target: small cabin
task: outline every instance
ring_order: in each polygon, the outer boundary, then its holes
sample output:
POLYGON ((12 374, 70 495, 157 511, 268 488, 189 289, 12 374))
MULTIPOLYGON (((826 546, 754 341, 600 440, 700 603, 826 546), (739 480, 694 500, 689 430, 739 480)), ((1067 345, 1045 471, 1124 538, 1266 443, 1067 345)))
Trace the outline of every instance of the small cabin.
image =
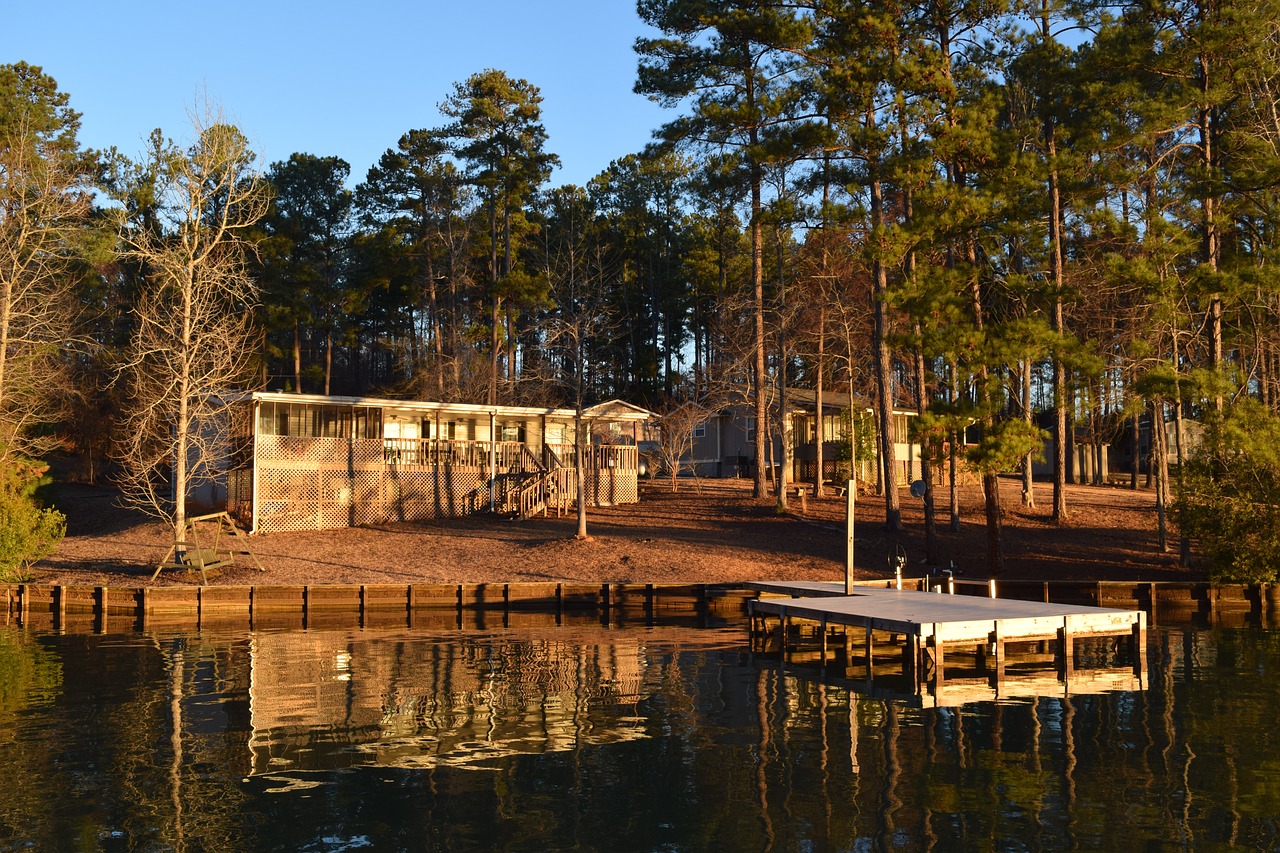
MULTIPOLYGON (((229 510, 256 532, 295 531, 456 517, 492 511, 520 518, 576 504, 575 410, 310 395, 255 391, 228 405, 249 408, 230 421, 241 434, 234 443, 224 499, 229 510)), ((653 412, 616 400, 583 410, 584 452, 583 467, 588 503, 599 506, 639 502, 637 445, 653 412)))

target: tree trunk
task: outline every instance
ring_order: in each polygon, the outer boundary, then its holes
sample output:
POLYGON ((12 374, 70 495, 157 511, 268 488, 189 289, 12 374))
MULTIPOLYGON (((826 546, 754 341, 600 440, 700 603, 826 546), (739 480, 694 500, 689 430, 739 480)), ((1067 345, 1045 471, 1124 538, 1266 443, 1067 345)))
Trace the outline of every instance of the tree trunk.
POLYGON ((490 271, 491 326, 490 337, 490 371, 487 404, 493 405, 497 404, 497 387, 499 375, 499 325, 501 301, 498 291, 498 284, 500 275, 498 265, 498 241, 496 199, 490 199, 489 207, 490 255, 489 259, 490 271))
MULTIPOLYGON (((1033 425, 1034 421, 1031 402, 1032 369, 1031 358, 1027 357, 1021 363, 1021 386, 1020 391, 1022 412, 1024 421, 1029 427, 1033 425)), ((1023 458, 1022 485, 1022 506, 1029 508, 1035 508, 1033 485, 1033 453, 1029 453, 1023 458)))
POLYGON ((825 319, 826 308, 825 294, 820 298, 818 328, 818 348, 815 369, 816 373, 815 392, 815 452, 814 496, 819 498, 824 496, 824 446, 825 432, 824 409, 824 394, 823 389, 824 381, 825 319))
MULTIPOLYGON (((1153 461, 1156 472, 1155 495, 1155 506, 1157 518, 1157 536, 1159 550, 1163 553, 1169 552, 1166 513, 1168 493, 1167 432, 1162 428, 1153 432, 1153 461)), ((1163 427, 1164 419, 1164 403, 1162 398, 1157 398, 1153 403, 1153 422, 1159 422, 1163 427)))
MULTIPOLYGON (((961 516, 959 502, 959 488, 958 484, 960 447, 964 440, 964 430, 952 430, 950 437, 948 456, 949 476, 949 506, 950 512, 949 527, 952 532, 959 532, 961 528, 961 516)), ((949 395, 949 402, 954 404, 959 396, 958 387, 958 372, 956 363, 951 363, 949 367, 950 376, 949 395)))
MULTIPOLYGON (((893 384, 891 356, 888 341, 890 331, 887 300, 888 274, 882 255, 884 251, 884 211, 883 192, 878 169, 873 155, 870 183, 872 242, 873 297, 874 305, 873 347, 876 363, 876 379, 879 390, 878 400, 882 453, 881 463, 886 511, 886 530, 901 531, 900 497, 898 493, 896 464, 893 431, 893 384)), ((875 124, 875 111, 868 111, 865 122, 869 129, 875 124)))
POLYGON ((785 367, 787 356, 786 340, 782 340, 780 356, 782 365, 779 371, 779 428, 781 449, 777 484, 779 508, 785 511, 788 507, 787 486, 791 478, 790 467, 793 461, 793 445, 792 422, 788 407, 788 392, 785 367))
MULTIPOLYGON (((766 403, 767 383, 765 343, 763 280, 763 240, 761 216, 762 208, 762 169, 753 162, 751 170, 751 221, 750 232, 752 260, 754 334, 754 381, 756 430, 754 448, 756 462, 753 486, 753 497, 760 498, 768 494, 763 466, 766 436, 766 403)), ((758 133, 752 129, 752 146, 756 144, 758 133)))
POLYGON ((1002 576, 1004 568, 1002 542, 1002 511, 998 475, 993 473, 984 473, 983 480, 988 551, 988 575, 994 578, 1002 576))
POLYGON ((1130 490, 1137 490, 1140 466, 1140 455, 1139 451, 1140 439, 1140 414, 1136 413, 1131 417, 1130 435, 1132 451, 1130 485, 1130 490))
POLYGON ((325 357, 324 395, 329 396, 331 392, 332 362, 333 338, 333 331, 331 327, 326 330, 325 357))
POLYGON ((580 540, 588 539, 586 497, 586 473, 583 456, 583 442, 582 409, 580 401, 575 416, 575 469, 577 485, 577 523, 576 538, 580 540))
MULTIPOLYGON (((932 441, 922 439, 920 443, 921 478, 924 484, 923 503, 926 561, 929 566, 937 566, 939 561, 936 523, 935 500, 935 491, 933 479, 933 445, 932 441)), ((921 347, 917 344, 914 353, 916 380, 916 403, 918 413, 923 414, 928 406, 925 361, 921 347)), ((917 322, 915 333, 918 342, 921 332, 920 327, 917 322)))
POLYGON ((295 393, 302 393, 301 380, 301 346, 300 323, 295 317, 293 333, 293 358, 294 380, 294 389, 295 393))

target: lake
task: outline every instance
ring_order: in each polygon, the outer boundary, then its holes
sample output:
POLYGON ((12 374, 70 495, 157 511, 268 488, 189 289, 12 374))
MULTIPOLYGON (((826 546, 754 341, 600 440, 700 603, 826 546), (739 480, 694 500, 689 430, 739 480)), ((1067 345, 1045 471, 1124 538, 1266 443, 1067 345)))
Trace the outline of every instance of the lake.
POLYGON ((1280 847, 1280 632, 1252 628, 1160 627, 1151 630, 1145 686, 1067 697, 1050 685, 1035 695, 935 708, 861 693, 748 654, 745 629, 617 628, 588 624, 483 630, 324 630, 63 634, 0 626, 0 850, 285 850, 736 851, 1274 849, 1280 847))

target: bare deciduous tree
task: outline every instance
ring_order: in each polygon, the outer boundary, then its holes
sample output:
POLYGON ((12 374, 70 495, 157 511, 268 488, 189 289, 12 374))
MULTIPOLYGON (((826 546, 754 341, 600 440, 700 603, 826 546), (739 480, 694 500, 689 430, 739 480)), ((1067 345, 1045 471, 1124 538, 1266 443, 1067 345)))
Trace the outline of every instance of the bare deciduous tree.
POLYGON ((670 477, 672 493, 677 491, 678 478, 682 468, 686 469, 697 479, 697 464, 692 458, 695 442, 695 430, 708 424, 717 411, 719 398, 705 397, 701 399, 669 399, 661 409, 661 440, 659 448, 663 468, 670 477))
POLYGON ((16 452, 38 457, 51 448, 57 437, 34 427, 58 421, 62 402, 70 398, 63 354, 70 341, 75 312, 72 292, 84 254, 85 226, 91 211, 90 159, 79 150, 75 137, 79 116, 66 106, 67 98, 39 68, 22 63, 0 67, 0 89, 4 94, 0 109, 0 445, 5 453, 16 452))
POLYGON ((229 452, 232 425, 226 416, 226 391, 245 387, 253 374, 256 336, 252 318, 258 288, 246 272, 247 230, 265 214, 269 197, 244 135, 211 108, 193 116, 194 141, 185 149, 154 132, 146 159, 139 165, 134 191, 150 201, 150 212, 143 222, 127 223, 121 230, 125 256, 141 266, 145 283, 132 310, 135 327, 122 375, 126 387, 127 421, 119 453, 122 491, 126 502, 174 525, 176 543, 186 527, 186 502, 194 487, 218 474, 229 452))

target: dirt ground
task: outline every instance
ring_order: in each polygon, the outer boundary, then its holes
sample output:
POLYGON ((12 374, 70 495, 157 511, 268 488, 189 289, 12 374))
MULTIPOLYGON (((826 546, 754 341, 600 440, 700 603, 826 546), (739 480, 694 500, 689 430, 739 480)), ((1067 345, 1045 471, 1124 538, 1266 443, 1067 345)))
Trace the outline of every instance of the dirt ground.
MULTIPOLYGON (((804 513, 794 498, 787 513, 778 513, 774 499, 754 500, 746 480, 682 481, 674 494, 666 481, 644 482, 640 504, 590 510, 588 541, 575 541, 576 520, 571 516, 512 521, 487 517, 311 532, 259 534, 247 540, 266 570, 264 576, 244 557, 210 581, 215 584, 431 583, 535 581, 661 583, 761 580, 836 580, 844 578, 846 500, 841 497, 809 498, 804 513)), ((1158 553, 1152 492, 1114 487, 1068 487, 1069 520, 1060 526, 1050 522, 1051 484, 1036 484, 1035 509, 1021 507, 1019 481, 1003 480, 1005 577, 1042 579, 1155 580, 1202 579, 1201 572, 1179 568, 1175 554, 1158 553)), ((55 502, 68 516, 68 533, 55 554, 35 565, 33 583, 120 586, 145 585, 171 539, 169 529, 116 506, 114 492, 81 485, 61 485, 55 502)), ((906 575, 923 574, 923 503, 902 492, 904 531, 893 537, 884 530, 884 498, 860 493, 856 508, 855 565, 861 578, 893 574, 887 558, 901 546, 907 557, 906 575)), ((939 530, 941 564, 954 563, 962 577, 986 578, 986 536, 980 491, 973 487, 962 490, 960 532, 947 531, 946 494, 942 494, 939 530)), ((165 570, 154 585, 197 584, 199 575, 165 570)))

